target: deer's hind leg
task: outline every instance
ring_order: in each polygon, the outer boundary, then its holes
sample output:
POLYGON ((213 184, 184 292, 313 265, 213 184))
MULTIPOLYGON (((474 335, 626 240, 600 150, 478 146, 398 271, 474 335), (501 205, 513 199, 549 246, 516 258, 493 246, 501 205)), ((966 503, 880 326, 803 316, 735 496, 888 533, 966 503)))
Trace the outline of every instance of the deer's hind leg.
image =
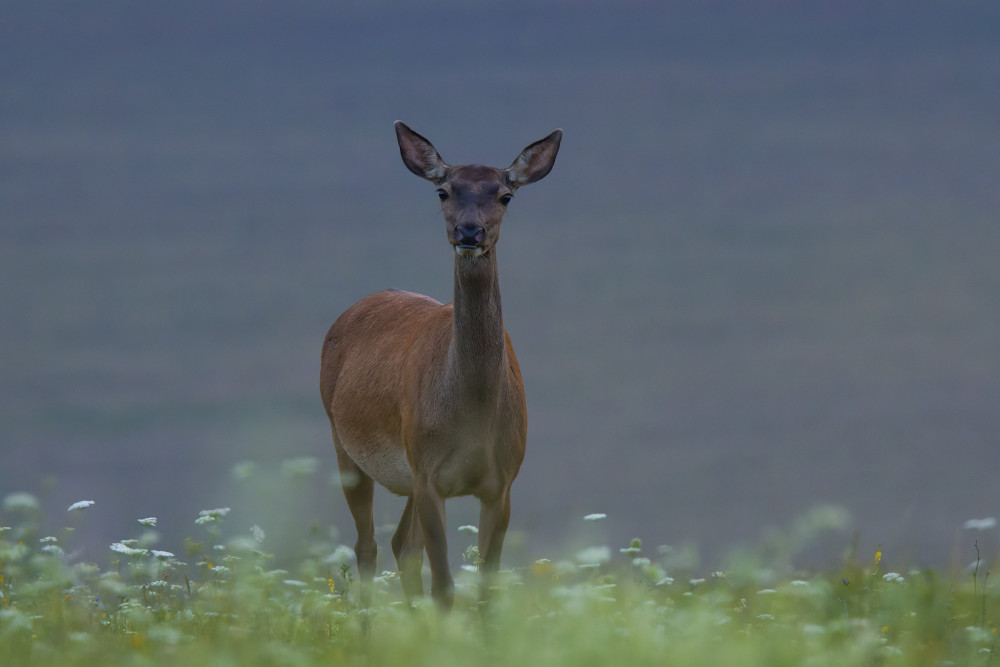
POLYGON ((357 533, 357 540, 354 548, 356 557, 360 583, 360 602, 362 607, 368 609, 371 604, 372 581, 376 570, 377 546, 374 535, 373 503, 374 491, 374 480, 359 467, 342 448, 334 434, 334 439, 342 488, 350 511, 354 520, 357 533))
POLYGON ((423 562, 424 543, 419 518, 414 509, 414 501, 411 495, 407 501, 397 529, 393 536, 391 544, 399 569, 402 586, 408 602, 412 603, 414 599, 422 595, 423 589, 421 574, 423 562))

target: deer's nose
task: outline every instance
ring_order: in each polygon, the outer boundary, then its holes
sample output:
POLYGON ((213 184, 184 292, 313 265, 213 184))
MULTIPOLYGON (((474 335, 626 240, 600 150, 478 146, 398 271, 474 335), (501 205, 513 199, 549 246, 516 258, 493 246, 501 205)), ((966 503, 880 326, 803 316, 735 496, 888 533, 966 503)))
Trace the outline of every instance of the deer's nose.
POLYGON ((456 227, 454 233, 454 239, 456 244, 462 246, 475 246, 480 244, 486 239, 486 231, 482 226, 471 224, 464 224, 456 227))

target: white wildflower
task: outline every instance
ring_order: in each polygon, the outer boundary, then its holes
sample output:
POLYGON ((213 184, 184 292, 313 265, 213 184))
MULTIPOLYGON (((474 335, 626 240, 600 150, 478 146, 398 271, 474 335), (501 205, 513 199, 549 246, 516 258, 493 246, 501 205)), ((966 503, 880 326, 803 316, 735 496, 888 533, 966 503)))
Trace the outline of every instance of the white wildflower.
POLYGON ((972 519, 965 521, 964 528, 968 530, 979 531, 984 531, 992 529, 997 526, 997 520, 994 516, 981 519, 972 519))
POLYGON ((309 585, 307 583, 299 580, 290 579, 286 579, 282 581, 286 585, 297 588, 305 588, 309 585))
POLYGON ((355 487, 360 481, 360 477, 358 474, 347 471, 335 471, 331 476, 330 480, 333 485, 342 487, 348 489, 355 487))
POLYGON ((25 633, 30 636, 33 631, 32 622, 32 617, 15 609, 4 607, 6 608, 0 609, 0 623, 2 623, 6 634, 19 633, 25 633))
POLYGON ((255 524, 251 527, 250 531, 253 538, 257 543, 261 543, 266 538, 265 533, 259 525, 255 524))
POLYGON ((52 536, 45 536, 47 537, 40 538, 39 542, 43 544, 48 544, 55 543, 58 541, 56 537, 52 536))
POLYGON ((259 549, 260 543, 249 536, 238 536, 231 539, 227 542, 226 546, 231 553, 236 554, 240 553, 247 554, 260 554, 259 549))
POLYGON ((984 643, 991 639, 991 633, 984 628, 976 626, 966 626, 965 630, 970 641, 980 643, 984 643))
POLYGON ((67 509, 68 512, 81 511, 90 507, 96 503, 92 500, 83 500, 72 503, 67 509))
POLYGON ((220 518, 226 516, 232 509, 228 507, 223 507, 210 510, 201 510, 199 513, 200 516, 209 516, 215 518, 220 518))
POLYGON ((5 511, 35 511, 40 509, 39 501, 33 495, 23 492, 16 492, 5 496, 3 503, 3 507, 5 511))
POLYGON ((81 646, 90 646, 96 643, 96 641, 93 635, 87 632, 71 632, 66 635, 66 638, 72 643, 81 646))
POLYGON ((231 508, 226 507, 207 510, 201 510, 199 513, 199 517, 195 520, 195 524, 202 525, 218 521, 220 519, 228 514, 231 510, 231 508))
POLYGON ((611 558, 611 549, 607 546, 594 546, 583 549, 577 552, 575 556, 576 559, 581 565, 592 566, 598 565, 609 562, 611 558))
POLYGON ((354 550, 347 546, 343 545, 339 545, 332 553, 324 559, 324 563, 328 564, 345 565, 351 564, 355 559, 355 554, 354 550))
POLYGON ((108 547, 114 552, 127 556, 134 557, 138 557, 146 555, 149 552, 145 549, 131 547, 121 542, 117 542, 112 544, 108 547))
POLYGON ((175 554, 171 552, 158 550, 152 550, 151 555, 158 559, 163 560, 170 558, 174 558, 175 554))
POLYGON ((281 465, 281 471, 284 476, 292 478, 300 478, 307 477, 315 473, 319 466, 319 460, 314 457, 309 457, 298 457, 285 460, 281 465))
POLYGON ((155 646, 175 646, 186 640, 185 636, 179 629, 163 624, 159 624, 150 627, 147 633, 148 638, 155 646))
POLYGON ((883 579, 888 582, 897 582, 901 583, 905 581, 904 577, 898 573, 894 572, 888 572, 883 575, 883 579))
POLYGON ((155 527, 157 524, 157 517, 148 517, 146 518, 137 519, 137 522, 141 525, 145 527, 155 527))
POLYGON ((607 518, 607 514, 603 513, 593 513, 584 516, 582 520, 593 522, 600 521, 607 518))
POLYGON ((235 464, 231 471, 231 476, 238 481, 244 481, 250 478, 254 475, 256 467, 255 463, 251 461, 245 461, 235 464))
POLYGON ((463 525, 458 527, 458 532, 467 534, 472 535, 478 535, 478 527, 473 525, 463 525))
POLYGON ((381 575, 375 576, 373 580, 376 583, 382 585, 388 583, 394 579, 398 578, 398 573, 391 571, 383 571, 381 575))

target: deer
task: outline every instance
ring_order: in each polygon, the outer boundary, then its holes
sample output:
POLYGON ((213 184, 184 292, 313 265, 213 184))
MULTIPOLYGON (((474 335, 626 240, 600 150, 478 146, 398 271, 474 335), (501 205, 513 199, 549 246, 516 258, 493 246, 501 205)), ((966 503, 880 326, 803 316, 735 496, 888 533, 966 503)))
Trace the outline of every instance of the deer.
POLYGON ((552 169, 563 134, 559 129, 526 147, 506 170, 479 165, 449 166, 430 142, 397 120, 395 130, 403 163, 411 172, 436 186, 449 242, 454 251, 454 291, 452 304, 443 304, 425 295, 391 289, 367 296, 344 311, 327 332, 322 348, 320 391, 331 429, 344 494, 357 531, 355 551, 362 608, 369 608, 377 553, 373 516, 374 482, 407 499, 391 544, 404 594, 410 604, 423 595, 422 571, 424 550, 429 560, 432 598, 439 611, 448 612, 454 605, 454 583, 448 562, 445 499, 473 495, 480 501, 478 533, 480 600, 486 600, 492 576, 496 574, 510 518, 510 489, 525 456, 527 428, 526 404, 521 373, 511 340, 503 325, 497 256, 501 222, 517 189, 544 178, 552 169))

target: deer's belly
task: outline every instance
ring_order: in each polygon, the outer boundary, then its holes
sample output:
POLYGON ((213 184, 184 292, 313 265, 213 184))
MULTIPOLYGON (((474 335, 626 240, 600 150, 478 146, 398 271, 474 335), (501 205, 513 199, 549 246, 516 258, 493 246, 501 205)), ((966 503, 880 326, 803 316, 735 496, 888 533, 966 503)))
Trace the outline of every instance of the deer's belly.
POLYGON ((403 448, 398 443, 386 442, 367 443, 364 447, 344 446, 352 459, 363 471, 377 482, 395 494, 409 496, 412 492, 413 479, 411 470, 403 448))

